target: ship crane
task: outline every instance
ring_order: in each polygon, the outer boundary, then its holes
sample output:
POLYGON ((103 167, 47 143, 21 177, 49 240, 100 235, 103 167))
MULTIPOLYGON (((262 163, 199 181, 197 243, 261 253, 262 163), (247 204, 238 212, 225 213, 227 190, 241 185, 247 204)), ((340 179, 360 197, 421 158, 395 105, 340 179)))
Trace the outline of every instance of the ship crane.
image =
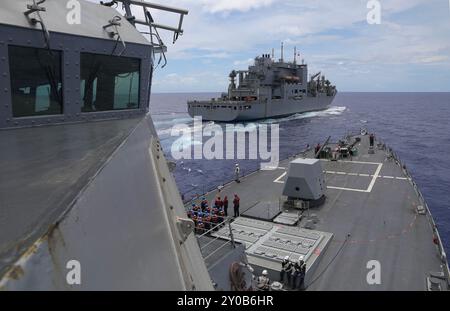
POLYGON ((310 77, 310 80, 313 81, 314 80, 321 75, 321 72, 319 72, 315 74, 310 77))

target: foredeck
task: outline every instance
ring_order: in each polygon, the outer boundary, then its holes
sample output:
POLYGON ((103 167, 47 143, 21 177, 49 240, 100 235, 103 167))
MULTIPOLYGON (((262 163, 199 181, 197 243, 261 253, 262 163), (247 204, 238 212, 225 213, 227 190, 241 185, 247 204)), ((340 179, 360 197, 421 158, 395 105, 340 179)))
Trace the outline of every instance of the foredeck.
MULTIPOLYGON (((308 214, 316 214, 318 221, 313 229, 332 233, 334 237, 324 253, 318 266, 307 278, 306 286, 310 290, 427 290, 427 278, 431 272, 442 272, 441 254, 433 240, 434 235, 430 215, 417 213, 423 203, 414 188, 411 180, 402 167, 386 150, 375 148, 375 154, 369 154, 369 136, 359 136, 362 140, 356 144, 358 155, 344 160, 334 161, 322 160, 322 167, 326 175, 326 201, 322 206, 302 212, 304 216, 298 225, 302 227, 306 224, 308 214), (368 265, 373 259, 380 263, 381 284, 370 285, 367 281, 368 273, 374 268, 368 265)), ((277 169, 269 171, 258 171, 243 178, 239 184, 234 182, 226 185, 221 191, 221 196, 237 193, 241 199, 241 213, 261 202, 271 202, 278 205, 282 200, 283 184, 291 158, 281 162, 277 169)), ((210 201, 218 192, 214 191, 206 196, 210 201)), ((304 156, 313 158, 313 152, 309 151, 304 156)))

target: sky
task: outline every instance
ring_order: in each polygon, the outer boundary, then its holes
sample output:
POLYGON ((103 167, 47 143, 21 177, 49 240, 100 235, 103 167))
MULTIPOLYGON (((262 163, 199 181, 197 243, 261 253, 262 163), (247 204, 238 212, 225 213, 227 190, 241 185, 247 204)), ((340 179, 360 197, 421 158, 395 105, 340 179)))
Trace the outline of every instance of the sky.
MULTIPOLYGON (((275 50, 275 57, 280 58, 280 43, 285 43, 285 59, 293 59, 294 46, 308 65, 310 74, 320 71, 342 91, 371 92, 423 92, 450 91, 450 0, 379 0, 381 7, 380 24, 369 24, 366 16, 372 11, 368 6, 369 0, 163 0, 151 0, 157 3, 186 9, 190 12, 184 19, 184 34, 172 45, 172 34, 160 31, 168 50, 166 54, 168 61, 167 67, 155 69, 152 92, 221 92, 227 90, 229 72, 233 69, 246 69, 256 56, 275 50)), ((155 22, 177 26, 177 16, 170 13, 163 13, 151 10, 155 22)), ((141 16, 140 12, 135 12, 137 16, 141 16)))

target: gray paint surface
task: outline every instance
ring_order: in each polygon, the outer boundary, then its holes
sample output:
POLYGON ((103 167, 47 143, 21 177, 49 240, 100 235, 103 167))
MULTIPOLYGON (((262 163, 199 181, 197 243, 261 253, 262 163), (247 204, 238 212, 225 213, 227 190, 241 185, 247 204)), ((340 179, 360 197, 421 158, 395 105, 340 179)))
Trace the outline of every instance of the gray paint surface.
MULTIPOLYGON (((304 212, 304 216, 314 212, 318 220, 314 230, 329 232, 334 235, 314 273, 308 277, 311 281, 317 279, 308 289, 313 290, 426 290, 426 278, 432 272, 443 272, 441 265, 447 266, 447 261, 442 259, 442 254, 437 246, 433 242, 433 236, 438 232, 433 230, 432 214, 419 215, 416 207, 423 204, 403 169, 395 160, 389 160, 385 150, 376 150, 375 154, 368 154, 368 136, 363 136, 361 143, 356 145, 359 153, 351 162, 322 162, 323 171, 345 172, 346 175, 326 173, 326 184, 331 187, 350 188, 357 190, 367 190, 376 171, 377 165, 367 163, 382 163, 383 165, 375 182, 370 192, 353 191, 331 188, 325 189, 326 200, 324 205, 304 212), (366 281, 368 271, 366 267, 369 260, 378 260, 381 265, 381 285, 369 285, 366 281), (352 174, 363 174, 363 176, 347 175, 352 174), (343 246, 348 234, 351 235, 343 246), (395 178, 383 178, 389 176, 395 178)), ((279 168, 271 171, 258 171, 242 178, 240 183, 233 182, 225 185, 220 194, 230 196, 236 193, 240 196, 240 208, 242 212, 260 202, 279 202, 282 198, 283 183, 273 182, 277 180, 284 182, 286 178, 279 178, 285 171, 292 158, 280 162, 279 168)), ((217 195, 217 190, 205 195, 209 201, 217 195)), ((309 217, 304 217, 298 226, 304 226, 309 217)), ((302 155, 306 157, 313 157, 313 150, 302 155)))
MULTIPOLYGON (((0 286, 5 289, 112 290, 190 290, 194 289, 209 290, 213 288, 196 240, 192 232, 185 241, 181 236, 176 225, 177 218, 187 218, 173 178, 169 172, 150 119, 126 120, 131 128, 128 136, 120 140, 101 167, 83 183, 84 189, 72 187, 73 199, 72 203, 49 205, 58 208, 53 215, 45 215, 46 224, 41 225, 42 230, 47 232, 34 239, 35 243, 20 257, 15 256, 15 262, 0 282, 0 286), (66 263, 70 260, 78 260, 81 265, 81 285, 68 285, 65 280, 67 272, 66 263)), ((72 172, 82 168, 68 165, 71 161, 79 163, 78 159, 73 159, 66 164, 66 169, 72 172)), ((14 219, 9 214, 6 220, 18 222, 24 217, 22 213, 14 219)), ((102 122, 82 125, 90 127, 103 126, 102 122)), ((33 180, 38 185, 45 186, 45 179, 33 180)), ((64 132, 57 126, 44 129, 56 129, 59 134, 64 132)), ((55 195, 67 192, 65 188, 55 191, 55 195)), ((120 121, 109 121, 109 126, 113 126, 120 121)), ((35 207, 30 203, 24 206, 28 209, 35 207)), ((29 191, 24 191, 22 195, 28 195, 29 191)))
MULTIPOLYGON (((39 6, 46 8, 46 12, 41 12, 40 14, 47 28, 50 32, 56 32, 80 36, 92 37, 111 40, 108 34, 103 28, 114 16, 120 15, 114 8, 106 7, 99 4, 83 0, 77 0, 80 4, 80 24, 72 24, 68 23, 66 18, 73 10, 67 8, 68 1, 58 0, 47 0, 39 6)), ((5 24, 32 29, 41 30, 40 25, 30 25, 24 13, 27 9, 27 5, 32 4, 33 0, 4 0, 1 5, 0 16, 0 24, 5 24)), ((122 18, 119 30, 124 41, 147 45, 151 44, 124 18, 122 18)), ((34 18, 34 13, 29 16, 34 18)))
POLYGON ((132 131, 140 119, 130 119, 119 121, 109 121, 23 129, 10 131, 0 131, 0 199, 1 204, 0 215, 0 225, 2 234, 0 236, 0 253, 2 260, 0 267, 0 271, 4 271, 6 265, 41 235, 65 212, 80 192, 116 149, 132 131))

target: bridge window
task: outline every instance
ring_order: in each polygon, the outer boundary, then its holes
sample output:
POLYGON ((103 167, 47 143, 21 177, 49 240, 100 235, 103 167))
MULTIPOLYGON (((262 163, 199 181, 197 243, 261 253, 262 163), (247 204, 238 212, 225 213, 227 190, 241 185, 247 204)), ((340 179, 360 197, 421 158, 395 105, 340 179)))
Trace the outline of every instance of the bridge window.
POLYGON ((116 110, 131 109, 135 109, 139 107, 140 60, 135 58, 112 56, 87 53, 81 53, 81 85, 82 111, 86 112, 116 110))
POLYGON ((61 51, 56 51, 36 48, 13 46, 8 46, 9 58, 13 117, 20 117, 45 115, 62 114, 63 110, 62 79, 61 70, 61 51))

